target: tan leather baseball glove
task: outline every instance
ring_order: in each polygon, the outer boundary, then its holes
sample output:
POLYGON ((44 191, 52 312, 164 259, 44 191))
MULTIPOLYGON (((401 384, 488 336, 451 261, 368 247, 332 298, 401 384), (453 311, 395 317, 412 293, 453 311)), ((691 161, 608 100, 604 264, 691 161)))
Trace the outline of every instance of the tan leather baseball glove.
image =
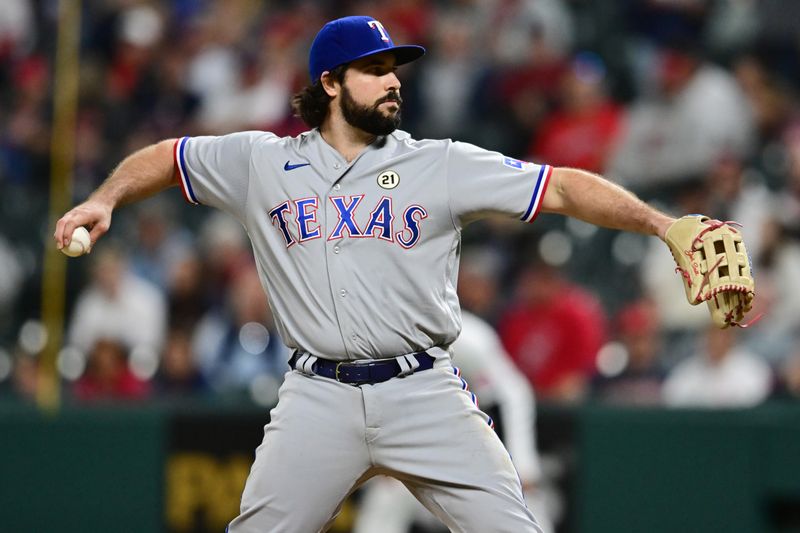
POLYGON ((702 215, 690 215, 679 218, 667 230, 665 239, 677 264, 676 270, 682 277, 687 299, 692 306, 706 301, 714 323, 719 327, 740 326, 745 315, 751 308, 755 293, 749 258, 740 232, 733 226, 737 223, 714 220, 702 215))

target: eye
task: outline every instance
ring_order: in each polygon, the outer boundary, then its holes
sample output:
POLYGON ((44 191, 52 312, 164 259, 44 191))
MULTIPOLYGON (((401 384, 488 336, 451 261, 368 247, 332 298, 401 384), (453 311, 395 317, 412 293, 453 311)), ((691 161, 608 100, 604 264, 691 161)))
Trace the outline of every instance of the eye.
POLYGON ((392 72, 396 72, 396 67, 391 67, 383 65, 374 65, 367 68, 367 72, 374 75, 379 76, 383 76, 387 74, 392 72))

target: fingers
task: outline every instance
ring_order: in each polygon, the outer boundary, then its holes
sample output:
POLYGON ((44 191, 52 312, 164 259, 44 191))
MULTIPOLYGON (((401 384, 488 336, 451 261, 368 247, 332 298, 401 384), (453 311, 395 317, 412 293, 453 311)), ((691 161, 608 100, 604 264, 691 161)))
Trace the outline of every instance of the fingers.
POLYGON ((71 240, 71 236, 75 228, 80 224, 75 221, 74 209, 63 216, 62 218, 57 221, 54 236, 57 248, 61 250, 64 246, 68 246, 71 240))
POLYGON ((96 243, 99 238, 107 232, 109 228, 108 224, 104 222, 96 222, 90 229, 89 233, 90 237, 91 245, 92 246, 96 243))
POLYGON ((109 230, 111 214, 109 210, 90 202, 87 202, 74 208, 68 212, 57 221, 53 236, 58 250, 69 245, 73 233, 76 228, 80 226, 85 226, 89 231, 92 245, 104 234, 109 230))

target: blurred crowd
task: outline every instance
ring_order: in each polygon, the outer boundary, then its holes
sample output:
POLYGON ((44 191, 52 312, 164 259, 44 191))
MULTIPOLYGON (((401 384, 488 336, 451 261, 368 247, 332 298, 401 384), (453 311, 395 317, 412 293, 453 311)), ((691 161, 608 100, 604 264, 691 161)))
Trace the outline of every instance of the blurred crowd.
MULTIPOLYGON (((293 136, 306 128, 289 110, 289 96, 308 83, 307 47, 326 20, 347 14, 369 14, 382 21, 397 43, 422 43, 429 49, 425 59, 400 69, 404 97, 403 128, 416 136, 463 140, 522 159, 597 171, 672 214, 699 213, 740 223, 754 266, 757 291, 754 313, 764 317, 744 330, 713 330, 705 306, 689 307, 669 252, 658 239, 600 229, 578 221, 543 215, 531 226, 503 219, 487 219, 465 229, 459 292, 463 307, 495 326, 508 353, 544 402, 604 401, 630 405, 749 406, 773 398, 800 398, 800 4, 778 0, 395 0, 391 1, 147 0, 84 0, 82 4, 79 106, 74 139, 77 147, 72 204, 82 201, 127 153, 165 138, 258 129, 293 136)), ((76 401, 189 397, 244 399, 266 405, 274 402, 289 355, 274 329, 267 299, 261 289, 246 235, 236 221, 209 209, 189 207, 176 190, 117 212, 111 231, 89 256, 69 261, 64 346, 57 361, 67 398, 76 401)), ((48 335, 41 322, 42 257, 53 231, 47 218, 58 1, 50 0, 2 0, 0 12, 0 395, 30 400, 35 392, 40 354, 48 335)))

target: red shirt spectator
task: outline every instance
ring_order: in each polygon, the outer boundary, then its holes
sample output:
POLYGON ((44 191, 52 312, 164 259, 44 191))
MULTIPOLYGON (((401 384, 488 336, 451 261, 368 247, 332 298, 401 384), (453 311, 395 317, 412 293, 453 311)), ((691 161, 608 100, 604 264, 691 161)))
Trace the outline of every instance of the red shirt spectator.
POLYGON ((566 71, 561 81, 561 104, 559 108, 545 117, 531 143, 528 152, 534 160, 541 160, 553 165, 581 168, 599 173, 603 171, 610 153, 621 129, 623 114, 622 108, 608 99, 603 88, 604 69, 599 59, 592 55, 581 54, 574 60, 570 69, 566 71))
POLYGON ((88 357, 88 363, 86 372, 76 384, 74 391, 77 398, 84 401, 111 400, 133 400, 146 398, 150 392, 150 387, 148 383, 137 378, 131 371, 127 363, 127 351, 123 344, 117 341, 108 339, 99 339, 94 345, 92 350, 88 357))
POLYGON ((605 340, 606 320, 600 303, 594 296, 560 276, 552 267, 540 266, 523 272, 517 286, 518 300, 502 317, 498 329, 503 342, 512 358, 527 377, 540 397, 561 400, 574 400, 583 396, 594 372, 596 355, 605 340))

